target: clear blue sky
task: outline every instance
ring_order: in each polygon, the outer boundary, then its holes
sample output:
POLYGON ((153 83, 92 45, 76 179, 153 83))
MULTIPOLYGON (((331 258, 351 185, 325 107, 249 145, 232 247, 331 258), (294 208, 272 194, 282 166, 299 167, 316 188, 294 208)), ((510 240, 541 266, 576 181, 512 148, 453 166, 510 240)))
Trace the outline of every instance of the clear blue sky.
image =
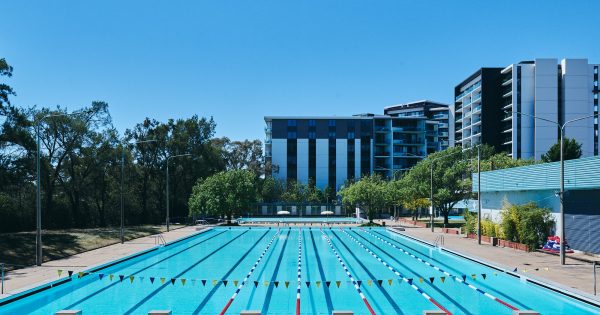
POLYGON ((381 113, 384 106, 421 99, 451 102, 454 86, 481 66, 501 66, 538 57, 583 57, 600 64, 599 19, 600 1, 423 1, 332 1, 328 0, 306 1, 226 1, 94 1, 31 1, 11 0, 2 2, 0 53, 15 69, 13 78, 7 81, 19 93, 13 100, 16 105, 54 106, 58 104, 74 109, 101 100, 108 101, 115 125, 121 132, 148 117, 160 119, 187 117, 196 114, 215 117, 218 135, 235 139, 264 138, 264 115, 348 115, 361 112, 381 113))

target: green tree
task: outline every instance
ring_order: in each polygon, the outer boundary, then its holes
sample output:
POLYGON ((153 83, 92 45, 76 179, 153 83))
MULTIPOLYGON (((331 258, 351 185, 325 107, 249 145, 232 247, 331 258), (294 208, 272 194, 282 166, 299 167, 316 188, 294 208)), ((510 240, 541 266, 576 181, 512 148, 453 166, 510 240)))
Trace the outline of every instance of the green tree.
POLYGON ((510 241, 522 243, 528 245, 530 250, 534 250, 543 244, 547 238, 554 223, 549 209, 539 207, 533 202, 520 205, 514 205, 504 201, 502 213, 502 219, 500 226, 504 238, 510 241))
POLYGON ((363 176, 359 181, 352 183, 348 186, 343 186, 337 194, 341 197, 344 204, 361 208, 366 209, 368 218, 370 222, 375 218, 376 214, 390 204, 389 195, 386 182, 378 175, 363 176))
POLYGON ((261 201, 269 203, 279 201, 281 197, 283 190, 283 186, 281 182, 270 176, 269 176, 262 180, 261 187, 261 201))
POLYGON ((228 223, 230 225, 232 217, 240 214, 243 210, 247 210, 256 199, 257 195, 256 188, 256 177, 250 170, 231 170, 217 173, 205 179, 200 181, 194 186, 188 202, 190 214, 206 214, 226 216, 228 223))
MULTIPOLYGON (((581 144, 574 139, 565 137, 563 140, 563 156, 564 160, 576 159, 580 158, 582 154, 581 144)), ((560 161, 560 141, 551 146, 551 148, 546 153, 541 156, 541 160, 544 162, 553 162, 560 161)))

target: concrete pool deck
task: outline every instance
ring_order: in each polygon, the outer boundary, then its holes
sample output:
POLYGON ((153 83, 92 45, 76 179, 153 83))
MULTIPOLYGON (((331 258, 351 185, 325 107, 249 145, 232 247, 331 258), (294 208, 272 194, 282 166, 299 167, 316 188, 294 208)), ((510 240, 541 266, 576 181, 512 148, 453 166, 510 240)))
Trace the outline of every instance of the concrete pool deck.
MULTIPOLYGON (((123 244, 115 244, 81 253, 61 259, 46 262, 41 266, 32 266, 5 272, 4 290, 4 294, 0 294, 0 298, 5 298, 20 292, 58 278, 57 270, 72 270, 76 272, 85 270, 91 267, 103 264, 156 246, 154 235, 148 236, 127 241, 123 244)), ((167 243, 192 234, 197 232, 196 226, 189 226, 162 233, 163 238, 167 243)))
MULTIPOLYGON (((484 261, 511 271, 517 268, 517 273, 533 279, 537 279, 552 284, 558 284, 567 289, 574 292, 579 291, 600 302, 600 296, 594 296, 594 281, 592 264, 580 260, 572 259, 567 253, 566 265, 561 266, 558 256, 540 252, 526 252, 509 248, 499 247, 482 242, 482 245, 478 245, 476 240, 466 238, 462 235, 445 234, 439 229, 434 233, 428 228, 401 225, 397 222, 386 221, 386 226, 391 227, 401 226, 406 229, 400 233, 417 238, 433 244, 437 236, 444 235, 444 248, 484 261)), ((597 272, 600 278, 600 263, 598 263, 597 272)), ((592 256, 585 257, 592 260, 600 258, 592 256)))

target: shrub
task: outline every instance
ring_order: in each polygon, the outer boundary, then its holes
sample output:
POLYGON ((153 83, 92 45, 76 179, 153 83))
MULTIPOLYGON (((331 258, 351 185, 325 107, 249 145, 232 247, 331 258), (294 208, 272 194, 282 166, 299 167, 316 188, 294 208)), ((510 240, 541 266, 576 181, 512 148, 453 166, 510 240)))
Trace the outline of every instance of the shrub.
POLYGON ((464 210, 463 216, 465 220, 465 224, 464 229, 465 234, 475 234, 476 232, 477 216, 472 213, 467 209, 464 210))
POLYGON ((504 238, 509 241, 518 242, 528 245, 531 250, 539 248, 547 238, 554 223, 549 209, 545 208, 540 208, 533 202, 520 205, 512 205, 507 203, 503 206, 501 227, 504 238))

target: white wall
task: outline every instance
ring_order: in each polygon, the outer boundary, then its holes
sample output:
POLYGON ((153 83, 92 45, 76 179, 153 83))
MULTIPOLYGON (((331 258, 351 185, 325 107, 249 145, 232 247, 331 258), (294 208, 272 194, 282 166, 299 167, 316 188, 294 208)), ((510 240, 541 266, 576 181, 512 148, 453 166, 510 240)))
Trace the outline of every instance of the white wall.
MULTIPOLYGON (((587 116, 593 114, 593 101, 592 101, 593 76, 590 78, 589 68, 587 59, 563 59, 561 62, 563 74, 562 75, 562 88, 564 103, 565 122, 574 119, 587 116)), ((593 118, 583 120, 570 123, 565 127, 565 137, 574 138, 582 145, 582 157, 593 156, 593 151, 594 147, 593 140, 593 118)))
MULTIPOLYGON (((558 122, 558 63, 557 59, 536 59, 535 62, 535 111, 535 116, 558 122)), ((535 121, 535 159, 539 160, 542 154, 546 153, 551 146, 557 142, 557 129, 555 124, 537 119, 535 121)))
POLYGON ((287 139, 272 139, 272 164, 279 166, 279 172, 272 174, 274 178, 285 181, 287 178, 287 139))
POLYGON ((348 154, 347 147, 347 139, 336 139, 336 190, 343 185, 347 177, 348 166, 347 155, 348 154))
POLYGON ((359 139, 355 139, 355 179, 360 179, 361 175, 361 140, 359 139))
POLYGON ((316 186, 320 188, 320 189, 324 189, 328 184, 328 139, 316 139, 316 186))
MULTIPOLYGON (((521 112, 531 115, 535 114, 535 66, 530 64, 521 65, 521 112)), ((534 125, 535 126, 534 118, 523 115, 521 115, 521 158, 525 159, 534 158, 535 139, 534 137, 535 133, 534 125)))
POLYGON ((309 170, 309 160, 308 139, 297 139, 297 181, 304 184, 308 184, 309 170))

